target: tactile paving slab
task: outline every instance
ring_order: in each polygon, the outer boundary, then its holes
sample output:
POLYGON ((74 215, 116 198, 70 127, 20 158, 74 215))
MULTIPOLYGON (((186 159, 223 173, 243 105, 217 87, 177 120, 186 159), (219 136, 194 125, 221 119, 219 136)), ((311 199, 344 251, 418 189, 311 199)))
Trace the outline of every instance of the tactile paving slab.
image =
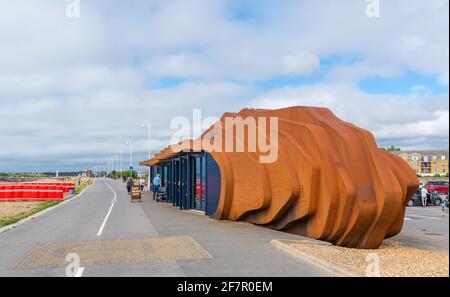
POLYGON ((50 268, 65 267, 69 264, 64 258, 70 253, 75 253, 80 256, 80 266, 86 266, 98 264, 113 264, 139 262, 179 260, 191 260, 212 258, 212 256, 191 237, 187 236, 177 236, 175 237, 152 237, 131 239, 109 240, 60 242, 50 243, 40 243, 31 250, 17 263, 10 270, 19 270, 41 268, 45 267, 50 268))

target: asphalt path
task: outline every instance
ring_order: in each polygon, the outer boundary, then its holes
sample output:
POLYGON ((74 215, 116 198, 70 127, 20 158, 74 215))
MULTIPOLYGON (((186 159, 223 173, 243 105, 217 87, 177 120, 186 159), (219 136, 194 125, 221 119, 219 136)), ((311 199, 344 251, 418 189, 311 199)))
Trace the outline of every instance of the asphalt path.
MULTIPOLYGON (((81 277, 98 276, 170 276, 174 277, 193 276, 327 276, 325 272, 286 254, 270 244, 270 239, 294 239, 295 236, 247 224, 217 221, 196 213, 181 211, 167 204, 155 203, 147 192, 142 203, 132 203, 122 182, 98 178, 83 194, 48 212, 0 234, 0 276, 77 276, 81 277), (67 274, 67 267, 57 267, 50 264, 33 266, 43 261, 36 247, 45 244, 71 243, 75 245, 86 241, 97 242, 105 248, 109 240, 121 241, 117 244, 134 244, 133 240, 143 238, 166 238, 172 236, 188 236, 197 242, 212 257, 208 259, 165 260, 159 261, 133 261, 110 263, 104 258, 98 263, 83 266, 82 262, 75 274, 67 274), (23 262, 30 264, 22 267, 18 264, 23 262)), ((64 250, 54 252, 60 258, 65 258, 64 250)), ((74 264, 71 257, 67 265, 74 264)), ((97 255, 101 260, 102 255, 97 255)))
MULTIPOLYGON (((43 242, 51 243, 58 242, 76 242, 88 240, 103 240, 158 236, 150 221, 145 215, 139 204, 130 203, 127 193, 117 182, 109 180, 97 180, 82 195, 47 213, 5 232, 0 235, 0 276, 66 276, 66 267, 44 267, 36 269, 13 270, 14 265, 31 250, 37 245, 43 242)), ((175 261, 165 261, 160 263, 133 263, 109 265, 102 264, 85 267, 83 272, 80 276, 138 276, 183 276, 184 274, 175 261)))
POLYGON ((412 207, 407 207, 406 210, 404 225, 400 234, 392 238, 392 239, 409 246, 421 249, 436 251, 448 254, 449 252, 449 209, 446 207, 427 206, 427 207, 416 206, 412 207))
MULTIPOLYGON (((328 276, 325 272, 314 266, 305 263, 286 254, 270 244, 271 239, 298 239, 298 236, 272 230, 240 222, 218 221, 193 212, 181 211, 169 204, 152 201, 150 193, 144 193, 143 203, 132 203, 122 182, 98 178, 83 194, 64 203, 56 208, 0 234, 0 276, 77 276, 81 277, 98 276, 170 276, 174 277, 193 276, 328 276), (187 235, 211 256, 207 259, 192 259, 176 260, 168 259, 149 261, 137 261, 116 262, 108 261, 108 256, 97 254, 100 262, 79 267, 75 274, 67 274, 68 266, 40 265, 32 266, 42 260, 36 248, 43 244, 69 243, 76 245, 87 241, 97 243, 105 249, 113 241, 117 241, 115 246, 130 246, 138 244, 133 240, 145 238, 169 238, 187 235), (23 261, 29 264, 17 269, 23 261)), ((443 216, 441 207, 413 207, 407 208, 403 231, 392 239, 413 247, 448 253, 449 235, 448 208, 443 216)), ((59 257, 65 258, 64 250, 54 252, 59 257)), ((114 255, 114 251, 108 250, 109 255, 114 255)), ((73 259, 68 259, 67 265, 71 264, 73 259)))

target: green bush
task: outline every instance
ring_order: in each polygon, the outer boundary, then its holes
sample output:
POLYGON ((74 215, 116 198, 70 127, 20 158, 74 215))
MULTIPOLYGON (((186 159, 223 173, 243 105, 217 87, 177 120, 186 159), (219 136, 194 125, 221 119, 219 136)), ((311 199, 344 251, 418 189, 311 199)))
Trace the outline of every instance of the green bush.
POLYGON ((128 177, 137 178, 138 175, 136 170, 129 170, 125 171, 113 171, 106 176, 110 178, 116 179, 124 177, 128 177))

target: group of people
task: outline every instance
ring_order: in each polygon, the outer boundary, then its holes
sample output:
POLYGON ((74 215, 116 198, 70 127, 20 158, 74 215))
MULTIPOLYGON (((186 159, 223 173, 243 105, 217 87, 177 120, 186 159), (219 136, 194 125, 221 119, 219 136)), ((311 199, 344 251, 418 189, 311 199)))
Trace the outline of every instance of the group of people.
MULTIPOLYGON (((133 179, 134 178, 128 177, 126 181, 126 185, 128 193, 129 194, 131 194, 132 188, 134 187, 135 183, 133 179)), ((139 181, 139 185, 141 189, 141 191, 143 191, 144 185, 140 182, 139 181)))
MULTIPOLYGON (((156 195, 158 191, 161 186, 161 180, 159 172, 154 178, 152 183, 153 187, 153 200, 157 199, 156 198, 156 195)), ((126 182, 126 186, 127 188, 128 194, 131 194, 132 189, 134 185, 134 182, 133 178, 129 177, 126 182)), ((141 191, 143 191, 144 186, 143 184, 139 182, 140 188, 141 186, 141 191)))
POLYGON ((440 197, 435 197, 435 195, 439 196, 439 193, 436 191, 435 191, 430 194, 429 192, 426 188, 425 186, 421 185, 419 191, 420 189, 420 191, 422 206, 425 207, 428 205, 428 200, 430 195, 431 195, 432 202, 435 198, 439 198, 440 197))

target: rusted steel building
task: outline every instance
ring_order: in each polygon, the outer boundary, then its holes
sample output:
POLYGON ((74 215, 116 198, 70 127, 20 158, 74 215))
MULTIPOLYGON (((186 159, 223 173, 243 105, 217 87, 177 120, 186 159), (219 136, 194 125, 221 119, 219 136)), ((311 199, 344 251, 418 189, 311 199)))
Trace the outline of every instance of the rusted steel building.
POLYGON ((322 240, 341 246, 360 248, 378 248, 384 239, 396 235, 401 231, 407 201, 416 192, 419 182, 414 172, 407 163, 395 155, 379 150, 373 135, 369 132, 337 118, 329 109, 299 106, 275 110, 245 109, 237 113, 225 113, 219 121, 205 132, 196 140, 187 140, 174 146, 167 147, 151 159, 139 164, 151 167, 151 174, 160 173, 168 194, 168 202, 183 209, 196 209, 218 220, 244 221, 274 229, 322 240), (229 124, 243 124, 243 128, 230 126, 229 124))

